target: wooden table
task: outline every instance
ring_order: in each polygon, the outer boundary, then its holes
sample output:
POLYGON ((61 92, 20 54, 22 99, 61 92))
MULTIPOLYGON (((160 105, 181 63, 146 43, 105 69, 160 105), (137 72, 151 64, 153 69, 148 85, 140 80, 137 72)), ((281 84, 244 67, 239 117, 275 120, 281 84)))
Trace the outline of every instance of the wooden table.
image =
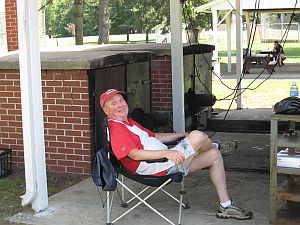
POLYGON ((269 74, 271 74, 276 71, 274 69, 274 68, 276 64, 277 63, 269 60, 269 55, 267 54, 251 54, 251 55, 246 57, 245 62, 245 69, 246 73, 249 73, 250 69, 254 67, 256 67, 265 68, 269 74), (256 62, 253 66, 252 62, 256 62))
POLYGON ((300 115, 288 115, 279 114, 275 115, 271 115, 271 122, 270 145, 270 224, 276 224, 277 204, 277 199, 286 200, 288 204, 292 202, 300 202, 300 189, 299 178, 296 177, 300 175, 300 168, 292 167, 286 167, 278 166, 277 163, 278 162, 277 155, 278 150, 287 148, 300 149, 300 131, 296 131, 294 135, 283 135, 278 133, 278 125, 279 121, 284 121, 289 124, 289 129, 294 130, 295 132, 296 124, 300 122, 300 115), (286 179, 280 186, 278 183, 278 174, 286 174, 286 179))

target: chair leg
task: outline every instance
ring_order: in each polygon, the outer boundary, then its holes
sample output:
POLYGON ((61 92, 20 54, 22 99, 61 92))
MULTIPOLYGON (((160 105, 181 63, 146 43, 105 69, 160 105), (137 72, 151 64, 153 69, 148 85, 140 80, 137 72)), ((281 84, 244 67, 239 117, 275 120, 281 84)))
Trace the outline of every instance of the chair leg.
POLYGON ((142 199, 141 197, 136 194, 129 188, 119 180, 117 178, 117 182, 121 185, 129 192, 139 200, 139 202, 135 205, 129 209, 113 221, 112 223, 114 223, 116 222, 141 204, 143 204, 147 206, 147 207, 153 211, 162 218, 166 220, 166 221, 172 225, 176 225, 161 213, 154 208, 149 204, 145 201, 157 192, 159 191, 166 185, 170 182, 170 179, 168 180, 146 197, 142 199))
MULTIPOLYGON (((136 199, 136 197, 132 197, 132 198, 126 201, 125 200, 125 189, 121 184, 121 195, 118 190, 118 192, 121 202, 121 207, 126 208, 127 208, 129 203, 135 199, 136 199)), ((152 187, 148 186, 148 187, 144 189, 140 192, 137 195, 139 196, 145 192, 152 187)), ((124 185, 124 177, 122 174, 121 181, 124 185)))
POLYGON ((183 200, 183 195, 186 195, 186 193, 184 189, 184 177, 183 180, 181 182, 180 198, 179 207, 179 212, 178 221, 178 225, 181 225, 182 214, 183 200))
POLYGON ((105 224, 109 225, 112 225, 111 220, 111 208, 112 210, 111 206, 112 204, 110 195, 110 191, 107 191, 107 205, 106 203, 107 211, 107 215, 106 219, 107 217, 107 223, 105 224))
POLYGON ((184 195, 185 199, 184 203, 182 205, 184 209, 188 209, 190 208, 188 199, 186 193, 184 183, 184 176, 183 179, 181 183, 181 188, 180 195, 184 196, 182 195, 184 195))
POLYGON ((180 198, 179 209, 178 224, 179 225, 181 225, 182 213, 182 207, 183 199, 183 195, 184 194, 180 193, 180 198))
POLYGON ((127 208, 128 206, 128 205, 124 200, 124 195, 121 193, 120 192, 118 188, 116 190, 118 195, 121 202, 121 207, 123 208, 127 208))
MULTIPOLYGON (((121 198, 122 204, 121 202, 121 207, 125 208, 129 206, 128 205, 126 201, 125 200, 125 191, 123 186, 121 186, 121 198)), ((121 175, 121 180, 123 184, 124 182, 124 177, 125 176, 121 175)))

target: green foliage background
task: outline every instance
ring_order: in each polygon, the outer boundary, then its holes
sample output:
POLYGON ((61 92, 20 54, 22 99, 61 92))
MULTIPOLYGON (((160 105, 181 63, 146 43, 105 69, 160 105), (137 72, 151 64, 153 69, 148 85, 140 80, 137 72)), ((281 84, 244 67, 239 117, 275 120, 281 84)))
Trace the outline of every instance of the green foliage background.
MULTIPOLYGON (((109 0, 109 12, 110 34, 125 34, 129 30, 130 33, 139 32, 150 32, 152 28, 157 25, 164 24, 163 30, 168 32, 170 21, 170 0, 109 0)), ((46 13, 46 26, 47 34, 54 37, 66 37, 71 35, 65 28, 68 23, 74 23, 74 0, 52 0, 50 4, 47 5, 45 15, 46 13)), ((182 22, 187 24, 188 28, 211 28, 211 14, 195 12, 195 7, 205 4, 212 0, 188 0, 184 2, 182 22)), ((84 0, 83 11, 84 9, 84 36, 98 36, 99 17, 98 15, 99 9, 99 0, 84 0)), ((280 15, 278 14, 272 14, 269 19, 271 21, 277 21, 280 15)), ((294 18, 294 22, 300 22, 300 15, 298 12, 294 18)))
MULTIPOLYGON (((170 0, 109 0, 110 34, 126 34, 129 29, 130 33, 139 32, 150 32, 152 28, 163 23, 165 30, 169 30, 170 18, 170 0)), ((47 34, 53 37, 66 37, 71 35, 65 28, 68 23, 74 23, 74 0, 52 0, 52 3, 47 5, 45 13, 46 15, 46 28, 47 34)), ((185 4, 186 6, 184 12, 186 16, 183 16, 182 21, 191 24, 196 28, 207 28, 211 26, 211 14, 197 13, 194 10, 195 7, 209 2, 211 0, 188 0, 185 4)), ((98 35, 98 30, 99 18, 98 14, 99 10, 99 0, 85 0, 83 5, 84 15, 83 14, 84 22, 84 36, 94 36, 98 35)))
MULTIPOLYGON (((74 0, 53 0, 51 4, 47 5, 45 12, 46 30, 47 34, 53 37, 67 37, 72 35, 65 29, 68 23, 74 23, 74 0)), ((98 13, 98 4, 99 0, 85 0, 83 6, 84 14, 83 18, 84 28, 83 30, 84 36, 98 35, 98 23, 99 18, 98 13)))

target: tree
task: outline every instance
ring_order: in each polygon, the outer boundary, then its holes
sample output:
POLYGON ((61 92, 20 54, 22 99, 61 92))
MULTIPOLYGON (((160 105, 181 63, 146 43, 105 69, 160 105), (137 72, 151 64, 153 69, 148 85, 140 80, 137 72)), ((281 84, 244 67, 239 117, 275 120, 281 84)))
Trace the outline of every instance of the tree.
POLYGON ((192 29, 207 28, 211 27, 211 15, 206 13, 201 12, 197 12, 195 11, 195 7, 208 3, 211 0, 188 0, 184 3, 183 8, 183 23, 186 23, 187 29, 192 29))
POLYGON ((83 28, 83 32, 85 36, 98 36, 99 26, 99 0, 85 0, 84 3, 83 7, 84 11, 83 22, 84 27, 83 28))
POLYGON ((75 44, 78 45, 83 45, 83 0, 74 0, 75 12, 74 11, 75 23, 75 44))
POLYGON ((109 42, 109 24, 108 7, 108 0, 99 0, 99 33, 98 44, 108 44, 109 42))
POLYGON ((148 41, 148 34, 152 28, 168 20, 169 10, 169 0, 165 0, 161 1, 157 0, 111 0, 110 8, 110 12, 111 32, 116 34, 120 32, 125 33, 129 30, 134 31, 146 33, 146 41, 148 41))
MULTIPOLYGON (((111 0, 110 7, 110 15, 111 33, 117 34, 120 33, 126 33, 126 30, 129 29, 134 30, 140 32, 150 32, 152 28, 163 23, 164 27, 162 28, 166 31, 169 30, 170 22, 170 0, 111 0)), ((211 27, 211 18, 210 14, 203 13, 199 13, 194 11, 195 7, 206 3, 211 0, 188 0, 183 5, 186 16, 182 19, 184 24, 186 20, 186 23, 198 28, 206 28, 211 27)))
POLYGON ((45 12, 46 16, 46 29, 47 33, 49 36, 60 37, 71 36, 65 28, 67 24, 72 23, 74 24, 74 9, 73 0, 53 0, 52 4, 47 5, 46 8, 45 12))
POLYGON ((110 11, 110 33, 113 34, 117 34, 132 33, 134 30, 134 25, 135 21, 133 13, 132 8, 134 5, 131 1, 117 0, 110 0, 109 13, 110 11))
POLYGON ((169 5, 167 1, 142 0, 137 0, 135 5, 132 10, 133 10, 134 18, 136 18, 135 25, 138 30, 145 31, 146 35, 146 42, 150 41, 149 40, 148 35, 152 28, 162 23, 166 19, 166 15, 162 14, 162 9, 166 8, 169 5))
MULTIPOLYGON (((46 31, 48 35, 56 37, 63 37, 70 36, 72 32, 68 28, 66 31, 67 24, 75 24, 75 11, 74 0, 52 0, 51 4, 47 4, 45 7, 46 23, 46 31)), ((99 0, 84 0, 83 9, 83 35, 98 35, 98 25, 99 21, 98 12, 99 12, 98 8, 99 0)))
MULTIPOLYGON (((80 28, 81 24, 80 19, 83 19, 83 35, 98 35, 98 43, 109 43, 109 34, 119 34, 139 32, 146 32, 146 39, 148 42, 148 33, 156 26, 162 24, 164 25, 164 30, 168 32, 170 24, 170 0, 49 0, 53 2, 46 6, 46 28, 47 32, 50 36, 61 37, 72 36, 65 28, 69 24, 73 24, 80 23, 75 27, 80 28), (80 4, 75 7, 74 2, 78 1, 80 4), (83 17, 74 17, 74 14, 79 16, 83 14, 83 17)), ((188 0, 184 6, 187 13, 186 20, 189 21, 191 20, 194 27, 206 28, 211 26, 211 14, 197 13, 193 11, 196 6, 207 2, 210 0, 188 0)), ((184 17, 182 22, 185 22, 184 17)))

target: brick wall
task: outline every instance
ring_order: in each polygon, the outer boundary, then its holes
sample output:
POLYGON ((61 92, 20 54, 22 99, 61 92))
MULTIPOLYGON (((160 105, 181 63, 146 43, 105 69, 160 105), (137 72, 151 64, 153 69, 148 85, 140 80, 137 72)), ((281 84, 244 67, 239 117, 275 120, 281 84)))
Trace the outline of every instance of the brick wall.
POLYGON ((17 5, 16 0, 5 0, 5 4, 6 22, 7 42, 7 45, 8 51, 13 51, 18 49, 18 30, 17 11, 17 5))
MULTIPOLYGON (((46 159, 47 170, 62 172, 86 174, 90 174, 91 170, 91 157, 94 146, 94 114, 92 108, 93 104, 89 88, 87 70, 42 70, 42 87, 45 141, 46 159)), ((0 70, 0 148, 5 148, 12 149, 13 162, 16 166, 20 167, 24 166, 24 158, 22 128, 21 101, 19 70, 0 70)), ((171 60, 169 56, 160 56, 151 62, 152 91, 152 111, 160 111, 167 112, 172 116, 172 87, 171 60)))
POLYGON ((171 57, 169 56, 159 56, 152 60, 151 63, 151 74, 152 84, 151 89, 152 99, 152 111, 157 112, 167 112, 171 115, 173 110, 172 107, 173 107, 172 102, 172 80, 171 61, 171 57))
MULTIPOLYGON (((91 172, 91 153, 93 138, 94 140, 91 122, 90 103, 90 96, 88 86, 88 76, 86 70, 49 70, 42 72, 43 103, 44 123, 46 158, 47 170, 62 172, 88 174, 91 172)), ((22 128, 19 70, 0 70, 0 147, 12 149, 13 163, 18 166, 23 166, 24 162, 22 128)))

